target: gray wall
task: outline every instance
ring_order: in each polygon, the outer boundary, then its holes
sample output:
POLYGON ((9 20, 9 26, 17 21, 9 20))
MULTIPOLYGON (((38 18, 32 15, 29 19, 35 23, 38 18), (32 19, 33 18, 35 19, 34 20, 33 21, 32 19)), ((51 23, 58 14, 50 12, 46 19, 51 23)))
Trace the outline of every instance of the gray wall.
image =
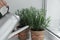
POLYGON ((10 7, 10 12, 13 12, 17 10, 18 9, 27 8, 32 6, 39 9, 42 7, 42 0, 6 0, 8 4, 10 7))
POLYGON ((60 21, 60 0, 47 0, 47 16, 50 16, 51 18, 51 20, 50 27, 57 28, 55 27, 59 27, 60 21))

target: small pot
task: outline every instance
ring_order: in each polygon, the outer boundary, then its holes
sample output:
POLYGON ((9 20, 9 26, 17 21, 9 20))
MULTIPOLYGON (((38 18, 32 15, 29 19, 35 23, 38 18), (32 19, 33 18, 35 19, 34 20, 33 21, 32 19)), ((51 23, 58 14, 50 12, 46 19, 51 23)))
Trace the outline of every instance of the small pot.
POLYGON ((29 34, 28 36, 29 32, 29 28, 19 33, 18 34, 18 38, 21 40, 27 40, 28 37, 29 39, 29 34))
POLYGON ((31 31, 32 40, 44 40, 44 31, 31 31))

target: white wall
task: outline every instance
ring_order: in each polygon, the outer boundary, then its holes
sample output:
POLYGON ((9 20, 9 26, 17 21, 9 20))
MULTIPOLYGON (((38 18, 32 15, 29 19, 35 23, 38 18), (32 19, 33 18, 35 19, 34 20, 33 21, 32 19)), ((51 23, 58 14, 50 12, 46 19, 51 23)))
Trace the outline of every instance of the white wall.
POLYGON ((59 27, 60 21, 60 0, 47 0, 47 16, 51 16, 51 22, 50 27, 53 28, 59 27))
POLYGON ((18 9, 30 7, 32 6, 40 9, 42 6, 42 0, 6 0, 8 4, 10 7, 10 12, 13 12, 18 9))

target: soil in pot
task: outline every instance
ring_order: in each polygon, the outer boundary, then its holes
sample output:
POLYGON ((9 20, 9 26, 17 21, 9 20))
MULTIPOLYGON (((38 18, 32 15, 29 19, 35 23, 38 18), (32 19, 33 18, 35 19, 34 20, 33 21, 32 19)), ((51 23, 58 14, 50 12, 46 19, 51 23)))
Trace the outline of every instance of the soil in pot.
POLYGON ((44 40, 44 31, 31 31, 32 40, 44 40))

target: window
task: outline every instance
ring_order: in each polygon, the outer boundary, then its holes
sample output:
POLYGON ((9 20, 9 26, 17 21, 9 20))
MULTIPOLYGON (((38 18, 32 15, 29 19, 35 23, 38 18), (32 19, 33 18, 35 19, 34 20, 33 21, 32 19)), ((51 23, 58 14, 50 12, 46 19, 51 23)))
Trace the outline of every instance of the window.
POLYGON ((47 17, 50 16, 51 18, 50 26, 47 28, 59 37, 60 37, 60 23, 59 25, 60 21, 60 0, 47 0, 47 17))

